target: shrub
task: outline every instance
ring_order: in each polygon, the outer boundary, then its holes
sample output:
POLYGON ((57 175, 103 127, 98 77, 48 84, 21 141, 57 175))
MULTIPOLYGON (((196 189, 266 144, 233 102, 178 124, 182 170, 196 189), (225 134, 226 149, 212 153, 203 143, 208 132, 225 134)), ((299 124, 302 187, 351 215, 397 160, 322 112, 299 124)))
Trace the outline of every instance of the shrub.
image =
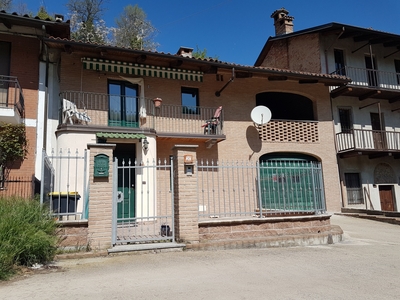
POLYGON ((39 201, 33 200, 28 200, 16 197, 10 197, 8 198, 0 198, 0 280, 4 280, 10 277, 14 272, 16 266, 30 266, 36 263, 44 263, 52 260, 56 252, 58 240, 57 233, 57 223, 46 208, 40 205, 39 201))

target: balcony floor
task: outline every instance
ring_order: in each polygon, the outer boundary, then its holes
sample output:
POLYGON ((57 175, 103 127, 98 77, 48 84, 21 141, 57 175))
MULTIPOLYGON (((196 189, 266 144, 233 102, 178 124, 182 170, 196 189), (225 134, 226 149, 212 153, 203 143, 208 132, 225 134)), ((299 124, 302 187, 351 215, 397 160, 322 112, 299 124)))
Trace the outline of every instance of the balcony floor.
POLYGON ((333 99, 340 96, 345 96, 356 97, 360 100, 364 100, 368 98, 379 99, 389 100, 396 101, 400 101, 400 90, 392 89, 388 89, 380 87, 359 86, 357 85, 348 84, 348 85, 336 88, 330 92, 333 99))

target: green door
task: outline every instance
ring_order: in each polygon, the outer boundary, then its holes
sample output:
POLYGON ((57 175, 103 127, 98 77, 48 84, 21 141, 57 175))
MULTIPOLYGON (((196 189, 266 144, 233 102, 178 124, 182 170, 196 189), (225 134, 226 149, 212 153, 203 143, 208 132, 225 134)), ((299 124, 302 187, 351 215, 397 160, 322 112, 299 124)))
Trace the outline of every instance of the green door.
POLYGON ((267 160, 260 159, 260 177, 262 204, 263 208, 270 211, 303 212, 307 212, 324 209, 323 208, 321 171, 318 162, 302 155, 289 155, 285 154, 289 157, 276 157, 272 156, 263 158, 267 160))
POLYGON ((116 152, 115 155, 118 160, 118 192, 121 193, 121 198, 117 205, 117 214, 118 222, 131 222, 135 220, 135 188, 134 155, 126 153, 116 152))

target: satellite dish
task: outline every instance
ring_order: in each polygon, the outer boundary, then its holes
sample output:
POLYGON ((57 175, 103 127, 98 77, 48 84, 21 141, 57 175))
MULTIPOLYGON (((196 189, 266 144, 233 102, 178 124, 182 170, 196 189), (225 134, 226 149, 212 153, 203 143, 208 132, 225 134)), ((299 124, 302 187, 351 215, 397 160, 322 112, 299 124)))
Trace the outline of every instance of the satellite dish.
POLYGON ((254 123, 258 125, 263 125, 269 122, 271 118, 272 115, 270 110, 268 107, 264 106, 256 106, 251 112, 251 118, 254 123))

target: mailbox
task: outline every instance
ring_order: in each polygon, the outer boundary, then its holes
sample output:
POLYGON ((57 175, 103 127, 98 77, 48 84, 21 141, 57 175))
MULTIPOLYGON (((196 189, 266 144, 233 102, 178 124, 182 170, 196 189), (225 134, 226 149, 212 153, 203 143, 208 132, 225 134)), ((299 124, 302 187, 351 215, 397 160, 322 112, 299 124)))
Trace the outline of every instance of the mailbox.
POLYGON ((107 155, 103 154, 99 154, 94 157, 94 177, 108 177, 109 175, 109 158, 107 155))

